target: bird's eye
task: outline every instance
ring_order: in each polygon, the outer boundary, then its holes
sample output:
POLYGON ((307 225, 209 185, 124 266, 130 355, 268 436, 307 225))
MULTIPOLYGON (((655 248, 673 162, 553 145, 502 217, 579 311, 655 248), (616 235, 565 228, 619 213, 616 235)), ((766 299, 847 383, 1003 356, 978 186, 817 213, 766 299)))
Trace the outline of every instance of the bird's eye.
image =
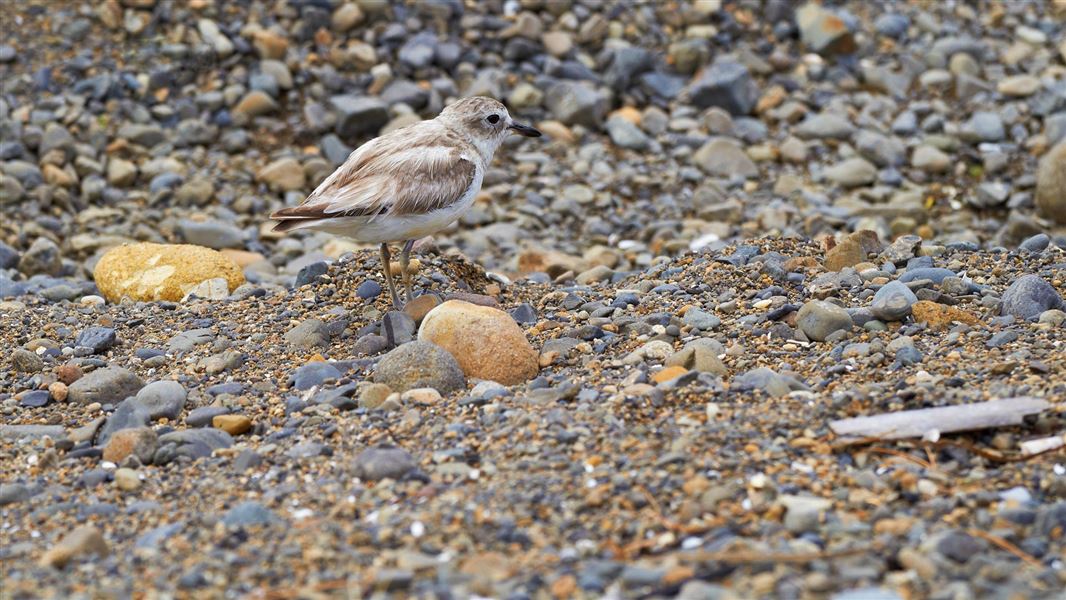
POLYGON ((487 121, 491 124, 495 124, 499 122, 501 116, 494 114, 487 117, 487 121))

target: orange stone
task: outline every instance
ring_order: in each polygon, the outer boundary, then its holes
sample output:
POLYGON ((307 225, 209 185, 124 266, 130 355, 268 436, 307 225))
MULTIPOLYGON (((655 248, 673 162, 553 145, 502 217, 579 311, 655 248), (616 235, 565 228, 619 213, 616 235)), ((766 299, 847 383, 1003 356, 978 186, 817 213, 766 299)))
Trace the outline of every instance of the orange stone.
POLYGON ((925 322, 932 330, 941 330, 950 328, 955 323, 963 323, 973 326, 980 325, 981 321, 977 316, 963 309, 926 300, 922 300, 915 303, 912 307, 912 316, 917 323, 925 322))
POLYGON ((652 375, 652 380, 656 383, 661 383, 672 380, 685 374, 689 371, 683 367, 674 365, 666 367, 652 375))
POLYGON ((228 414, 226 415, 216 415, 212 420, 212 424, 214 428, 220 429, 232 435, 238 435, 248 432, 252 427, 252 421, 245 415, 228 414))
POLYGON ((577 588, 577 583, 576 578, 572 575, 564 575, 553 582, 551 586, 551 596, 559 600, 564 600, 569 598, 573 595, 577 588))

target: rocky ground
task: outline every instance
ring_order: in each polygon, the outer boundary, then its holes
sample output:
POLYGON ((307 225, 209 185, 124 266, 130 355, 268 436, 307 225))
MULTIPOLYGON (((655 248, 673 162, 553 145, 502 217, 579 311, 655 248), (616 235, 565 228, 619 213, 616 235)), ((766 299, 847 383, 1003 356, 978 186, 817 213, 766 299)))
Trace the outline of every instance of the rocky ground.
POLYGON ((0 405, 0 598, 194 597, 793 598, 1061 598, 1066 581, 1066 463, 1062 449, 1034 455, 1031 443, 1066 434, 1066 5, 1057 0, 996 2, 685 2, 276 0, 251 2, 116 0, 90 3, 29 0, 3 5, 0 78, 0 405), (491 94, 546 132, 547 140, 516 140, 500 152, 476 206, 453 228, 418 244, 417 300, 400 312, 387 302, 376 251, 322 234, 273 235, 265 214, 299 201, 363 140, 435 113, 452 97, 491 94), (837 419, 1027 397, 1047 404, 1018 424, 953 434, 947 421, 921 438, 843 440, 830 426, 837 419))

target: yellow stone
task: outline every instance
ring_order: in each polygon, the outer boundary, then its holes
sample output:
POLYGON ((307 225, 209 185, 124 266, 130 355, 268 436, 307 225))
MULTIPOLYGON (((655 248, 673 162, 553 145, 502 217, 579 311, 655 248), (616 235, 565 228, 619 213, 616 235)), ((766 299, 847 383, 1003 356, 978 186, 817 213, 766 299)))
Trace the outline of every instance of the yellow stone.
POLYGON ((145 243, 121 245, 111 249, 100 259, 94 271, 94 278, 103 295, 111 302, 119 302, 124 296, 136 301, 181 301, 188 291, 204 281, 217 278, 225 279, 231 292, 245 281, 243 274, 234 262, 215 250, 193 245, 176 245, 145 243))
POLYGON ((212 420, 212 424, 214 428, 223 430, 232 435, 238 435, 248 432, 252 427, 252 422, 246 415, 225 414, 227 415, 216 415, 212 420))

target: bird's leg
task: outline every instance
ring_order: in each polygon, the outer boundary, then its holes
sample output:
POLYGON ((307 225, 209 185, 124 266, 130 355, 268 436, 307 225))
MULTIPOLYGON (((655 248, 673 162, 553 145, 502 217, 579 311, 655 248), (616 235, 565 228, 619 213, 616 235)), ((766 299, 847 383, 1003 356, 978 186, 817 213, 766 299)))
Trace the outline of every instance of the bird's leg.
POLYGON ((381 243, 381 257, 382 267, 394 307, 398 310, 401 308, 394 280, 391 272, 390 257, 390 252, 387 243, 381 243))
POLYGON ((411 302, 414 298, 412 290, 412 277, 409 271, 409 264, 410 252, 413 247, 415 240, 411 239, 406 241, 401 252, 401 259, 402 277, 405 288, 407 302, 411 302))

